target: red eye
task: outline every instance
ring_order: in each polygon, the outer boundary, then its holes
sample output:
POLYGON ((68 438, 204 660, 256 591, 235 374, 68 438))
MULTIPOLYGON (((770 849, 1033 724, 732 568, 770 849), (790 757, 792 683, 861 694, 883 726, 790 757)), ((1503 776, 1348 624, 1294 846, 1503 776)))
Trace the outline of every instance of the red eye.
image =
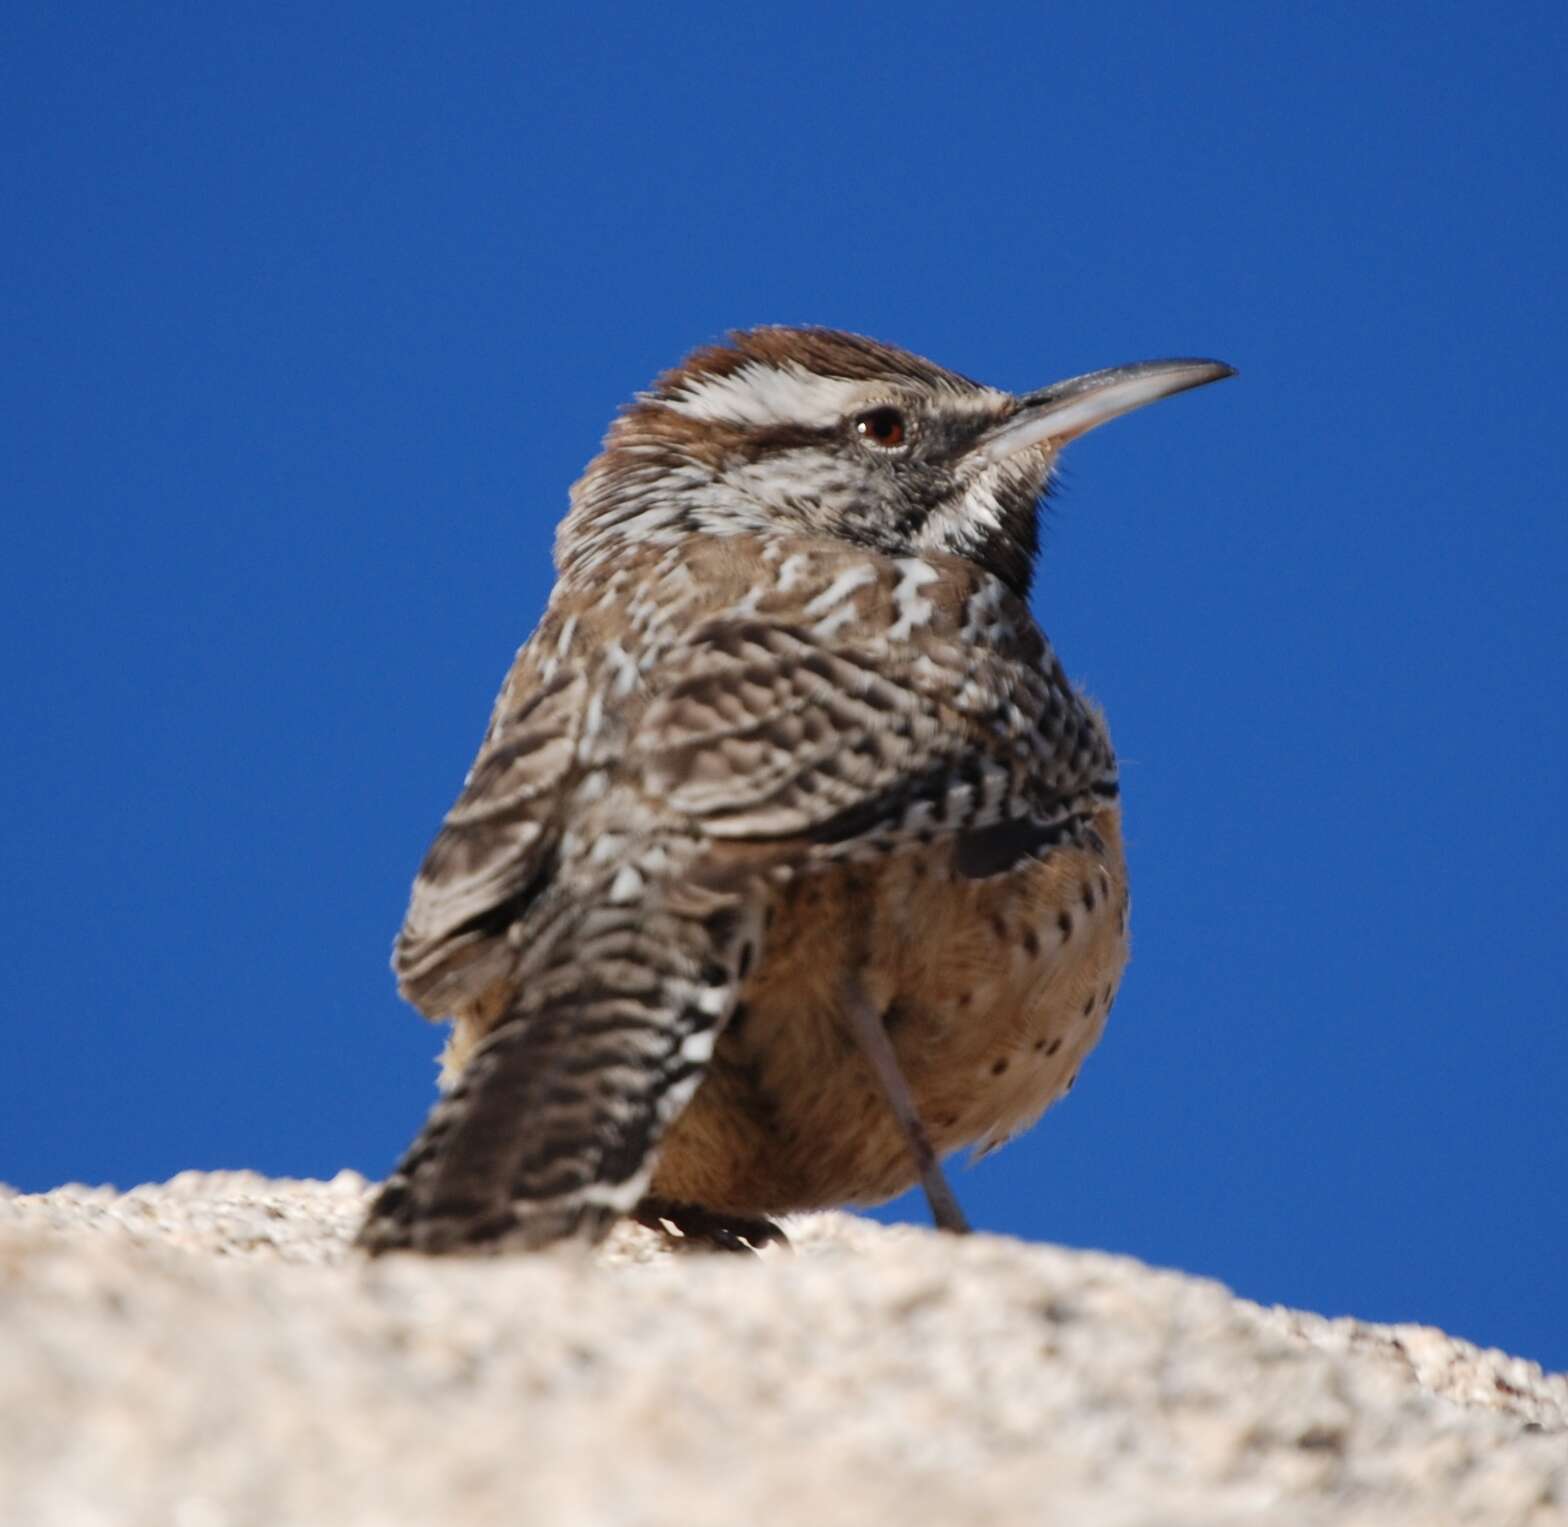
POLYGON ((855 431, 863 438, 881 447, 890 449, 901 445, 906 437, 906 426, 904 417, 899 410, 890 406, 883 406, 867 411, 855 419, 855 431))

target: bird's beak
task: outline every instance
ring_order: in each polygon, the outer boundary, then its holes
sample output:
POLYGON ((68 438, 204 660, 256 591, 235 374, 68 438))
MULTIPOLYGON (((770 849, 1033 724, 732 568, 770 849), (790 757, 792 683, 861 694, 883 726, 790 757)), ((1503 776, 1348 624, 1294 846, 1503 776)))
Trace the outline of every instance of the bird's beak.
POLYGON ((1105 422, 1160 399, 1234 375, 1234 368, 1213 360, 1186 358, 1140 362, 1074 377, 1020 397, 1018 411, 978 442, 973 454, 990 465, 1034 446, 1057 448, 1105 422))

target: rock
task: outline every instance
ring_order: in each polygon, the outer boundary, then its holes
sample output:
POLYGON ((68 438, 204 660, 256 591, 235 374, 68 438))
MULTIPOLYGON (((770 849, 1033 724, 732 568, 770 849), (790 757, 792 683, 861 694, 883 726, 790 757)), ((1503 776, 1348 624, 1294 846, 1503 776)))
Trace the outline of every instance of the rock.
POLYGON ((672 1254, 653 1233, 625 1226, 601 1252, 471 1261, 363 1260, 348 1247, 370 1187, 353 1172, 323 1184, 195 1172, 124 1194, 83 1187, 0 1198, 0 1518, 33 1527, 97 1524, 629 1524, 731 1527, 738 1522, 1007 1524, 1442 1523, 1568 1523, 1568 1378, 1420 1327, 1372 1325, 1250 1305, 1218 1285, 1111 1256, 983 1236, 960 1240, 828 1214, 789 1223, 795 1249, 748 1257, 672 1254))

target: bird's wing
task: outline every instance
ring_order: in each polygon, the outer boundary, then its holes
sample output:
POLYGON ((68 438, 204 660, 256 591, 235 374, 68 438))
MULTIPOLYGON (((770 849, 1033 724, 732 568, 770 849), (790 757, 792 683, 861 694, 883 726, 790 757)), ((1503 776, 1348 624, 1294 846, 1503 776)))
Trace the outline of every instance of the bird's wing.
POLYGON ((403 995, 429 1017, 447 1016, 494 984, 508 955, 505 934, 547 885, 552 870, 558 813, 573 774, 588 682, 581 669, 562 667, 543 675, 532 674, 533 654, 542 643, 537 635, 520 656, 471 772, 420 867, 394 954, 394 966, 403 995), (518 674, 534 683, 517 683, 518 674))
MULTIPOLYGON (((636 775, 650 795, 699 823, 705 837, 740 845, 775 844, 784 857, 802 860, 870 855, 948 834, 995 849, 1011 829, 1019 845, 1047 843, 1051 832, 1115 791, 1114 757, 1098 719, 1071 687, 1017 600, 1017 638, 965 639, 961 599, 950 616, 893 640, 884 620, 853 618, 823 630, 786 613, 721 615, 700 624, 668 659, 658 693, 634 739, 636 775)), ((1016 857, 1003 852, 994 868, 1006 868, 1016 857)))

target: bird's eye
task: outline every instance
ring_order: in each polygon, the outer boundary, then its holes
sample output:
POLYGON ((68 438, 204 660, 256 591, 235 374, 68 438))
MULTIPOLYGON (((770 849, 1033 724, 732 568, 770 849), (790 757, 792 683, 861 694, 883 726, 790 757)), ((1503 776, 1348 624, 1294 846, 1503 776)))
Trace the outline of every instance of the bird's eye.
POLYGON ((857 434, 869 442, 886 449, 891 449, 902 445, 906 438, 907 428, 904 416, 898 409, 890 406, 882 406, 870 410, 856 417, 854 423, 857 434))

